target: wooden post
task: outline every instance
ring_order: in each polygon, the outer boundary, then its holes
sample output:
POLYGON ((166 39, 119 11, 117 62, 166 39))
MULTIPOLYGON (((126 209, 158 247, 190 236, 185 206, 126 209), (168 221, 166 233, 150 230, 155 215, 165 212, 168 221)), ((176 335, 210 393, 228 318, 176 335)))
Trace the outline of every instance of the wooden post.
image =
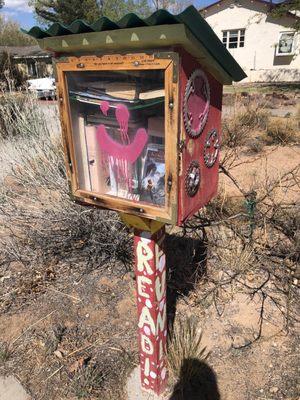
POLYGON ((165 224, 135 217, 135 224, 131 217, 122 215, 123 221, 129 225, 134 226, 134 245, 137 298, 139 347, 140 355, 141 386, 143 390, 151 392, 158 396, 163 393, 166 388, 167 380, 166 353, 167 329, 166 296, 166 256, 164 252, 165 224))

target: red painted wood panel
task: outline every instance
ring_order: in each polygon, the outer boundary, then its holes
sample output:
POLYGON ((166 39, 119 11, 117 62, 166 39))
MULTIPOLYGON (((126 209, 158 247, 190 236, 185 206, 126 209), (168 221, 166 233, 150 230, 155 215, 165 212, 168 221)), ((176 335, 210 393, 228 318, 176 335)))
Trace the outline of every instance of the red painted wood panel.
POLYGON ((218 181, 219 157, 211 168, 207 167, 204 161, 204 148, 207 135, 212 129, 217 129, 220 141, 221 137, 221 121, 222 99, 222 84, 220 83, 188 53, 180 48, 181 61, 180 74, 180 96, 181 128, 184 132, 185 145, 182 156, 182 174, 179 181, 178 212, 178 224, 180 225, 187 219, 208 203, 217 193, 218 181), (199 137, 195 138, 191 138, 187 133, 183 121, 183 105, 186 86, 189 78, 195 69, 201 69, 207 76, 210 88, 210 104, 208 118, 203 130, 199 137), (200 186, 198 191, 194 197, 187 196, 185 186, 185 179, 188 168, 192 161, 197 161, 200 165, 200 186))

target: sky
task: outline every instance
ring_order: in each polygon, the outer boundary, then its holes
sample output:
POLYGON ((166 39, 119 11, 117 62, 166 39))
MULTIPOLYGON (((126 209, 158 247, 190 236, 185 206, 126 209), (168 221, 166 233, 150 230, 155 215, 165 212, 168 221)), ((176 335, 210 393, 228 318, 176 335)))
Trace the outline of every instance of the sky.
MULTIPOLYGON (((32 9, 28 5, 28 0, 5 0, 5 5, 0 12, 3 16, 3 14, 8 18, 15 20, 19 23, 22 28, 27 29, 35 25, 39 24, 35 21, 32 9)), ((213 0, 197 0, 193 2, 195 6, 200 8, 214 2, 213 0)))

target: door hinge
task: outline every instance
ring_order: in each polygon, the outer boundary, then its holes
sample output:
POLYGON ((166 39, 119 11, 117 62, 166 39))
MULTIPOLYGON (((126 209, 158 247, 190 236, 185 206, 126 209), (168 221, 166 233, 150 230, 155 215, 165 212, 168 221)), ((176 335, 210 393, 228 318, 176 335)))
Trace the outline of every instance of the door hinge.
POLYGON ((67 160, 68 166, 70 170, 71 174, 73 174, 73 167, 72 163, 71 158, 69 147, 70 146, 66 145, 66 150, 67 160))
POLYGON ((186 147, 185 140, 181 140, 178 144, 178 149, 180 153, 183 153, 184 148, 186 147))
POLYGON ((172 187, 172 174, 169 174, 167 182, 167 191, 170 192, 172 187))

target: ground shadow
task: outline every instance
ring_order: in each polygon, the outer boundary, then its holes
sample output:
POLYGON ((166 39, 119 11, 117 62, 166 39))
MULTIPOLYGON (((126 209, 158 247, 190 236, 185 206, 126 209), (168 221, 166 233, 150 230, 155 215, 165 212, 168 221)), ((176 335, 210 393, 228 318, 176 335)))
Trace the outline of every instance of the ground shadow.
POLYGON ((174 235, 166 235, 165 248, 168 274, 167 291, 167 311, 169 328, 171 328, 174 322, 177 301, 180 296, 187 296, 192 289, 193 291, 195 283, 205 276, 206 272, 207 249, 205 237, 202 239, 197 239, 190 237, 182 237, 174 235))
POLYGON ((220 395, 216 375, 212 368, 206 363, 197 359, 191 359, 185 359, 182 364, 179 379, 175 386, 172 394, 169 400, 220 400, 220 395))

